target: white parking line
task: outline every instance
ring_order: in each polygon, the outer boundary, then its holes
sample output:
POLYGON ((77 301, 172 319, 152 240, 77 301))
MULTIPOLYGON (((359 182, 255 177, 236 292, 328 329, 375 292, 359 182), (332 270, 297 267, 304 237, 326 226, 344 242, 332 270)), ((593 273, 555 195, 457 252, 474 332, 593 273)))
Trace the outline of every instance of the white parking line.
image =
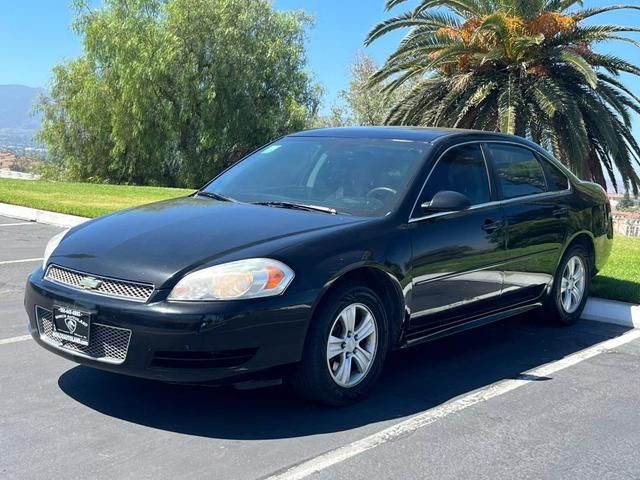
POLYGON ((0 261, 0 265, 9 264, 25 263, 30 262, 34 262, 41 261, 44 259, 41 257, 39 258, 33 258, 16 260, 2 261, 0 261))
POLYGON ((32 338, 31 335, 22 335, 24 336, 20 336, 3 339, 0 339, 0 345, 6 344, 15 343, 28 340, 32 338))
POLYGON ((514 390, 529 383, 537 377, 545 377, 603 353, 640 338, 640 330, 636 329, 614 338, 575 353, 559 360, 531 370, 521 375, 516 379, 501 381, 448 403, 424 412, 350 444, 338 448, 304 462, 281 473, 271 476, 266 480, 300 480, 360 454, 415 431, 440 419, 514 390))
POLYGON ((17 223, 12 223, 0 224, 0 227, 19 226, 30 225, 34 225, 37 223, 33 222, 15 222, 17 223))

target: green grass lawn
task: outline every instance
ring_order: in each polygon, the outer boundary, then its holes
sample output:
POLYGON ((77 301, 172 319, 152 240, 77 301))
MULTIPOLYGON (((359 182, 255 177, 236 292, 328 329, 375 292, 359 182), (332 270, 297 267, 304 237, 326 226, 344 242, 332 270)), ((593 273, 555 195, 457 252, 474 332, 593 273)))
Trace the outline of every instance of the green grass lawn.
POLYGON ((118 185, 75 183, 63 183, 44 181, 36 181, 5 179, 0 179, 0 202, 8 203, 58 212, 88 217, 95 217, 115 211, 134 206, 187 195, 195 190, 154 187, 145 187, 118 185))
POLYGON ((615 236, 613 250, 608 262, 599 274, 594 278, 591 290, 592 296, 640 304, 640 238, 615 236))

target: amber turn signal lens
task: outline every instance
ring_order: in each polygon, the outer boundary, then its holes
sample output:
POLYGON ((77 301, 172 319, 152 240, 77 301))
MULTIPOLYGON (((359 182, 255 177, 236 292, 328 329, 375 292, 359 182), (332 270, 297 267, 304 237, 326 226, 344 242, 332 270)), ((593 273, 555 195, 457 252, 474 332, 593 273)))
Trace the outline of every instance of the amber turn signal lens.
POLYGON ((285 278, 285 272, 275 267, 267 267, 268 279, 266 283, 264 288, 268 290, 278 287, 285 278))

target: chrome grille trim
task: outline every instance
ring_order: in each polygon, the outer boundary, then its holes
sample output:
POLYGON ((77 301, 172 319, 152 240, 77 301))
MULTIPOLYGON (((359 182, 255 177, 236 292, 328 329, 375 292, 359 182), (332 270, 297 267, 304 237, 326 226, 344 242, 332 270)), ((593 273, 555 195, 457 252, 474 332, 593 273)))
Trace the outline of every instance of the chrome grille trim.
POLYGON ((153 285, 109 278, 76 271, 51 264, 46 271, 44 279, 89 293, 110 297, 142 302, 147 302, 155 290, 153 285), (83 288, 82 282, 90 279, 99 281, 99 286, 90 289, 83 288))
POLYGON ((53 324, 52 311, 36 305, 35 312, 39 332, 41 340, 51 346, 83 357, 110 364, 120 364, 125 361, 128 351, 132 330, 102 324, 94 322, 91 323, 89 345, 84 346, 61 340, 52 336, 53 324))

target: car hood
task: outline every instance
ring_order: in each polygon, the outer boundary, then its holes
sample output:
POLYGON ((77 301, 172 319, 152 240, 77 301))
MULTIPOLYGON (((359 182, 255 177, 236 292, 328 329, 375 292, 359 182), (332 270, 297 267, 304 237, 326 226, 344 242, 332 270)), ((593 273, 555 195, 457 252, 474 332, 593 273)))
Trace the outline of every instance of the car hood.
POLYGON ((299 235, 336 228, 367 220, 362 218, 218 201, 202 197, 187 197, 147 205, 111 214, 80 225, 68 233, 50 258, 51 263, 90 274, 148 283, 161 287, 189 271, 204 265, 259 255, 264 256, 289 244, 287 240, 299 235))

